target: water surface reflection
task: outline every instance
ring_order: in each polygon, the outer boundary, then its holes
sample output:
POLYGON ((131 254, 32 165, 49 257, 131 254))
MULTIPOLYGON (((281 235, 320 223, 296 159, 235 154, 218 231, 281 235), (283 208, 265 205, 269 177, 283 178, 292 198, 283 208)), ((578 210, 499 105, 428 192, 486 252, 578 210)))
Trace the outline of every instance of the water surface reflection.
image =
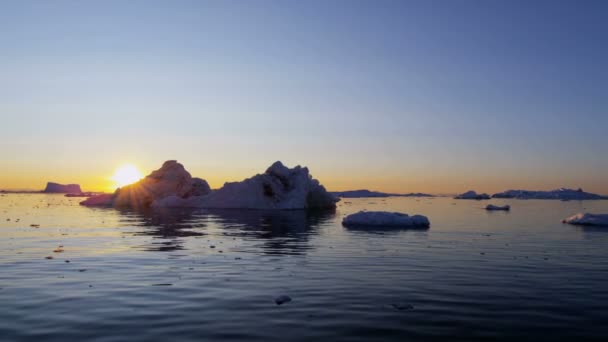
POLYGON ((187 242, 193 238, 209 237, 238 240, 256 241, 256 248, 261 248, 265 254, 301 254, 308 249, 312 248, 308 242, 310 236, 318 233, 318 227, 331 221, 335 216, 335 211, 317 211, 295 210, 289 211, 267 210, 236 210, 173 208, 150 210, 119 210, 121 225, 138 228, 128 234, 136 236, 149 236, 155 238, 151 242, 137 248, 149 251, 173 251, 186 249, 187 242))

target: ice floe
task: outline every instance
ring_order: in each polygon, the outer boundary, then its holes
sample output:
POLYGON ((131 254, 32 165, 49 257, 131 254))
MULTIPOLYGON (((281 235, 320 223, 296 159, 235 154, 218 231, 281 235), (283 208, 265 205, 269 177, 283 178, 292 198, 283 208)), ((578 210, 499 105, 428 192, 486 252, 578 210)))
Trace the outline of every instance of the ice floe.
POLYGON ((410 216, 403 213, 379 211, 362 211, 346 216, 341 223, 345 226, 359 226, 382 227, 429 227, 430 223, 427 217, 420 215, 416 215, 410 216))
POLYGON ((594 226, 608 226, 608 214, 599 214, 583 213, 579 213, 563 220, 562 222, 575 225, 594 226))
POLYGON ((490 211, 499 210, 508 211, 510 210, 510 206, 509 205, 499 206, 494 205, 490 204, 489 204, 484 208, 487 210, 492 210, 490 211))

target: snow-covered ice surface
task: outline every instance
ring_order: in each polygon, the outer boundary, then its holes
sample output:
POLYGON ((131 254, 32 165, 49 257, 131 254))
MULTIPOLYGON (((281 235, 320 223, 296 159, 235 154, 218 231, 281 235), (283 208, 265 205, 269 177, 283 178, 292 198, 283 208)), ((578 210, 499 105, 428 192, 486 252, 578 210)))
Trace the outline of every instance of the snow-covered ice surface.
POLYGON ((397 212, 373 211, 359 211, 359 212, 346 216, 341 223, 345 226, 359 226, 382 227, 429 227, 430 223, 427 217, 420 215, 416 215, 410 216, 406 214, 397 212))
POLYGON ((608 214, 599 214, 583 213, 579 213, 563 220, 562 222, 575 225, 594 226, 608 226, 608 214))
POLYGON ((506 211, 510 210, 510 206, 509 205, 499 206, 494 205, 490 204, 489 204, 484 208, 487 210, 502 210, 506 211))
POLYGON ((462 199, 481 200, 490 199, 489 195, 485 193, 479 194, 472 190, 466 192, 456 196, 455 199, 462 199))
POLYGON ((82 202, 83 205, 103 205, 119 207, 180 207, 230 209, 326 209, 335 208, 338 199, 326 191, 319 181, 313 178, 306 167, 297 166, 291 169, 286 167, 278 161, 269 167, 265 172, 239 182, 226 183, 223 187, 217 190, 211 191, 206 181, 199 178, 192 178, 182 165, 174 161, 166 161, 160 169, 155 171, 137 183, 118 189, 113 196, 92 197, 82 202))
POLYGON ((575 189, 562 188, 554 190, 546 191, 513 190, 510 190, 492 195, 493 198, 503 198, 526 199, 543 199, 566 200, 592 200, 607 199, 606 197, 597 194, 585 192, 581 189, 573 190, 575 189))

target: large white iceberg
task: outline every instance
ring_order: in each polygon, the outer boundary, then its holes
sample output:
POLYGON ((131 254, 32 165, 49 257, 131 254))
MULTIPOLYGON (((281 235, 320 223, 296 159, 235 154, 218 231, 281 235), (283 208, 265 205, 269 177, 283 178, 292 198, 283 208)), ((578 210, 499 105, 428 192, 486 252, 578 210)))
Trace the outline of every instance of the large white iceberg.
POLYGON ((575 225, 596 226, 608 226, 608 214, 597 214, 583 213, 579 213, 563 220, 562 222, 575 225))
POLYGON ((410 216, 403 213, 379 211, 362 211, 346 216, 341 223, 345 226, 362 226, 385 227, 429 227, 430 223, 427 217, 420 215, 416 215, 410 216))
MULTIPOLYGON (((192 178, 182 165, 174 161, 169 161, 164 164, 162 168, 154 172, 139 182, 118 190, 107 204, 114 206, 153 207, 184 207, 229 209, 233 208, 246 209, 322 209, 335 208, 338 199, 326 191, 319 181, 312 178, 307 168, 298 166, 291 169, 286 167, 278 161, 268 168, 265 173, 256 175, 243 181, 226 183, 222 188, 212 191, 208 188, 207 182, 201 179, 192 178)), ((81 203, 88 206, 96 202, 96 198, 93 197, 81 203)))
POLYGON ((543 199, 566 200, 593 200, 606 199, 606 197, 596 194, 585 192, 580 188, 576 190, 566 188, 554 189, 556 190, 546 191, 514 190, 510 190, 492 195, 493 198, 503 198, 526 199, 543 199))
POLYGON ((490 199, 489 195, 485 193, 479 194, 472 190, 471 190, 459 195, 458 195, 453 198, 458 199, 462 199, 479 200, 483 200, 490 199))

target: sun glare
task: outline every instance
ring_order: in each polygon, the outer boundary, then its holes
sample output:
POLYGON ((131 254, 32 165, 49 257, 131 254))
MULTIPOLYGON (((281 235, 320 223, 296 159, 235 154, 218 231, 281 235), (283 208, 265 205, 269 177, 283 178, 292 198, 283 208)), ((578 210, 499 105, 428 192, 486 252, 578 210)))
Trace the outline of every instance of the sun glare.
POLYGON ((133 183, 139 180, 143 177, 139 170, 135 166, 131 164, 127 164, 122 166, 117 169, 111 179, 115 182, 115 187, 122 187, 133 183))

